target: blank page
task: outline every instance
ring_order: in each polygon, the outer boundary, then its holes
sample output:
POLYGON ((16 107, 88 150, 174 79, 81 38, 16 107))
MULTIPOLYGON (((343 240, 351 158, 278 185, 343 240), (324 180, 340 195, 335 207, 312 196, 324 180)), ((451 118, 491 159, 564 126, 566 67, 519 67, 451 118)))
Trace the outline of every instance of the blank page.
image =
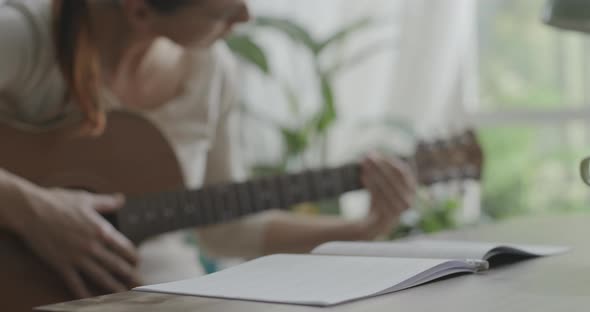
POLYGON ((248 262, 207 276, 176 282, 136 288, 135 290, 176 294, 259 301, 323 306, 337 304, 386 292, 398 290, 429 281, 443 275, 464 271, 474 271, 467 263, 453 260, 432 259, 382 258, 308 255, 272 255, 248 262))
POLYGON ((383 257, 429 258, 460 259, 488 259, 490 256, 498 254, 497 250, 503 253, 512 254, 536 256, 545 256, 558 254, 566 252, 569 248, 558 246, 528 245, 516 244, 458 241, 434 240, 426 240, 418 239, 401 242, 330 242, 319 246, 311 252, 312 254, 335 255, 349 255, 383 257))

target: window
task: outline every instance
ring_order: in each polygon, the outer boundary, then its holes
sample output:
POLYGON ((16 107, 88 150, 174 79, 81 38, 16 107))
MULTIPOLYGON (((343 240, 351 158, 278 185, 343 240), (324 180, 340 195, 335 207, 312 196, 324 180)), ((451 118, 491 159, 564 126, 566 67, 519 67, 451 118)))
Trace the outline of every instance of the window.
POLYGON ((545 1, 531 0, 479 0, 480 82, 481 108, 475 118, 480 125, 482 139, 487 156, 487 164, 482 206, 490 215, 500 217, 529 212, 552 212, 587 209, 590 189, 585 188, 578 175, 578 163, 590 150, 590 36, 557 30, 543 24, 541 18, 545 1))

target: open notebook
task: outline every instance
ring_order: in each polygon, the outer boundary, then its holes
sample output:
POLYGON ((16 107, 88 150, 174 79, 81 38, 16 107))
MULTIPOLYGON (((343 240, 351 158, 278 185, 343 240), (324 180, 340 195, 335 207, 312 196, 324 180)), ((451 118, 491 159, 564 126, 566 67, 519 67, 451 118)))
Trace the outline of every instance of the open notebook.
POLYGON ((422 284, 451 274, 476 272, 487 268, 488 262, 484 260, 500 254, 511 254, 519 256, 542 256, 558 254, 568 250, 563 247, 438 241, 417 240, 401 243, 345 242, 335 242, 322 245, 307 255, 291 255, 285 254, 263 257, 222 271, 198 278, 163 284, 140 287, 133 290, 153 292, 282 303, 321 306, 328 306, 393 292, 422 284))

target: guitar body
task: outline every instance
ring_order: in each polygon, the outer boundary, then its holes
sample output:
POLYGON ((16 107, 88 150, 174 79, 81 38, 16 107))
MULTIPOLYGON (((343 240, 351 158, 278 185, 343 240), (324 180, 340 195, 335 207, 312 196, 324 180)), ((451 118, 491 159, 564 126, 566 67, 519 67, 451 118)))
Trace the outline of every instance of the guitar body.
MULTIPOLYGON (((2 147, 0 154, 0 167, 41 186, 83 189, 98 193, 121 193, 131 195, 181 189, 184 185, 182 174, 174 153, 163 136, 152 124, 140 117, 133 114, 119 112, 110 114, 107 131, 99 138, 68 137, 57 132, 35 134, 22 132, 5 126, 0 126, 0 140, 2 147)), ((2 310, 14 312, 31 311, 33 307, 76 299, 70 293, 58 275, 27 248, 25 244, 9 233, 0 233, 0 280, 0 295, 2 299, 2 310)))

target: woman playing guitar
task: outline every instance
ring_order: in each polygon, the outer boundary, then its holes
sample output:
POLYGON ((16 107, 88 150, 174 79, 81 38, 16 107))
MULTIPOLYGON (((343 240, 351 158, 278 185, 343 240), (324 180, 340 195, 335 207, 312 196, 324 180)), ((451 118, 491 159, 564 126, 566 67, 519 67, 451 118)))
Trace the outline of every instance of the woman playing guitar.
MULTIPOLYGON (((218 42, 237 24, 248 21, 249 13, 244 0, 6 0, 0 7, 0 124, 25 132, 42 134, 51 131, 63 131, 64 135, 99 137, 108 126, 107 114, 112 111, 125 111, 145 117, 158 128, 171 145, 179 161, 187 186, 195 188, 233 179, 230 111, 235 106, 238 81, 232 75, 232 59, 223 44, 218 42)), ((126 199, 121 195, 102 195, 60 188, 43 187, 17 175, 0 162, 0 228, 14 234, 58 273, 78 298, 92 295, 87 283, 93 283, 110 292, 124 291, 142 282, 152 283, 196 275, 194 253, 183 246, 182 237, 176 233, 164 235, 136 247, 100 215, 120 209, 126 199)), ((349 221, 334 217, 308 218, 276 211, 255 214, 233 222, 197 229, 200 245, 215 255, 251 257, 280 252, 305 252, 326 241, 373 239, 395 226, 401 213, 410 206, 414 192, 414 179, 403 162, 372 156, 363 161, 361 179, 372 196, 369 216, 361 221, 349 221)), ((2 144, 1 153, 15 147, 2 144)), ((138 159, 148 155, 132 155, 138 159)), ((0 133, 0 142, 7 142, 0 133)))

